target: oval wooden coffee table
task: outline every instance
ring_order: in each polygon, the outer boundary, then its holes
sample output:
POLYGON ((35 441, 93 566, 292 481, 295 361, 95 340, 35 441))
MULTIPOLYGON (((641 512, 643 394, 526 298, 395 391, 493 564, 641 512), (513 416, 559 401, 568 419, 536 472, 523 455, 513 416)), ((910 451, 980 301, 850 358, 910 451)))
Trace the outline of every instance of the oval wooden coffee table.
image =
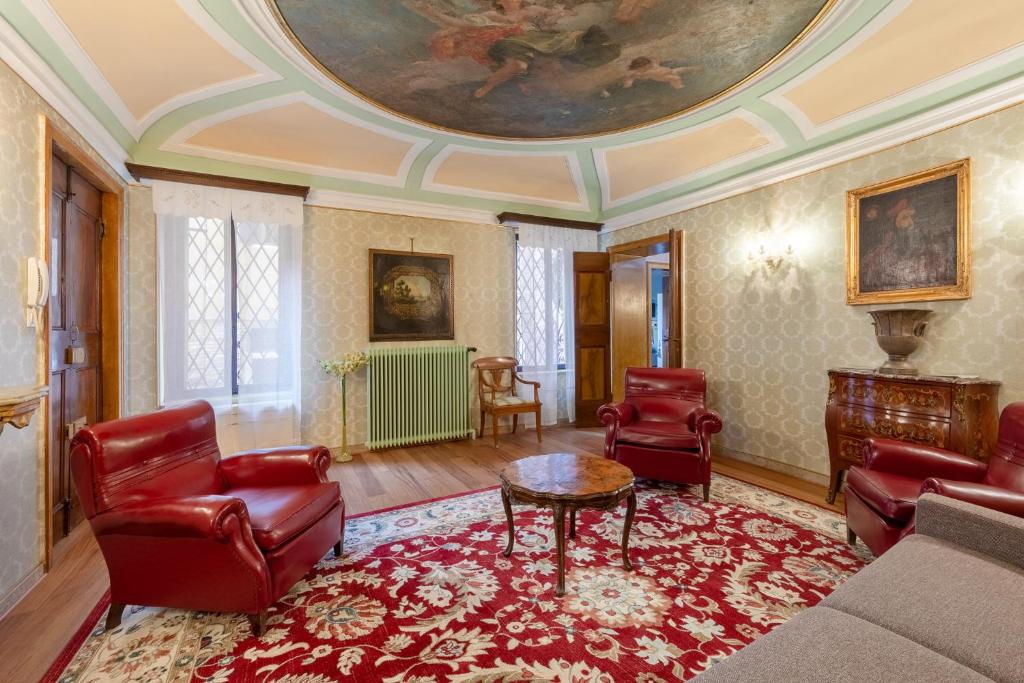
POLYGON ((508 523, 508 543, 502 555, 509 558, 514 547, 515 533, 512 509, 512 503, 523 503, 553 509, 554 517, 557 563, 556 595, 564 596, 565 554, 565 513, 570 512, 570 538, 575 538, 575 519, 577 510, 583 508, 607 510, 616 507, 624 498, 628 502, 622 537, 622 557, 625 570, 633 570, 628 555, 628 539, 636 507, 633 473, 628 468, 614 461, 602 457, 564 453, 554 453, 523 458, 508 465, 500 473, 502 500, 508 523))

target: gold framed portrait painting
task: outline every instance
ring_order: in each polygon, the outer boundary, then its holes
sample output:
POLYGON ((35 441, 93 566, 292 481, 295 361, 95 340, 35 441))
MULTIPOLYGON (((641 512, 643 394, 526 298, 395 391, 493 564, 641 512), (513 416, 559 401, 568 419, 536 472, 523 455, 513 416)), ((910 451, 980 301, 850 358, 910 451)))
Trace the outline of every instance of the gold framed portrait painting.
POLYGON ((971 266, 970 159, 963 159, 939 167, 850 191, 847 195, 846 274, 847 304, 870 304, 965 299, 971 297, 971 266))

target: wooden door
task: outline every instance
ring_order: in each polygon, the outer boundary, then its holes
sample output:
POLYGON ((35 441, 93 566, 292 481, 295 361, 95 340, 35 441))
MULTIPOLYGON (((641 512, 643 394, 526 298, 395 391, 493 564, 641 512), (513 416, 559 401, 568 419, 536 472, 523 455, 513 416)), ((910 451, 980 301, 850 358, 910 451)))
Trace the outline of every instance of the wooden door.
POLYGON ((102 420, 101 316, 101 286, 102 192, 57 156, 51 157, 50 238, 51 295, 49 308, 50 344, 49 483, 52 506, 51 514, 54 543, 66 536, 84 517, 71 478, 68 446, 77 428, 102 420))
POLYGON ((684 320, 683 316, 684 278, 684 231, 672 229, 669 233, 669 257, 670 280, 668 300, 671 304, 669 310, 669 332, 667 360, 667 367, 678 368, 683 366, 684 353, 683 338, 684 320))
POLYGON ((611 319, 612 357, 611 372, 613 401, 622 401, 624 397, 624 378, 626 367, 647 367, 649 363, 649 330, 650 326, 649 315, 650 308, 647 275, 647 261, 642 256, 612 255, 611 274, 611 319))
POLYGON ((610 255, 603 252, 575 252, 573 256, 575 359, 576 368, 575 423, 576 427, 595 427, 601 424, 597 416, 598 408, 611 400, 610 380, 611 338, 609 303, 610 299, 610 255))

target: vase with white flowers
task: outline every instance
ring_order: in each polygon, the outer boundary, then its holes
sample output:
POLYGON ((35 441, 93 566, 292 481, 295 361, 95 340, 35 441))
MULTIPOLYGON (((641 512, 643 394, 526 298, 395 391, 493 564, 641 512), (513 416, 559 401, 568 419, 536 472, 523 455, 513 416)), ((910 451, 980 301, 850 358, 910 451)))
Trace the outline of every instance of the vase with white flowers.
POLYGON ((336 458, 336 462, 348 462, 352 460, 352 455, 348 452, 347 433, 347 376, 367 365, 369 358, 365 352, 352 352, 344 355, 341 360, 320 360, 319 363, 322 369, 328 374, 340 378, 341 382, 342 406, 342 442, 341 449, 336 458))

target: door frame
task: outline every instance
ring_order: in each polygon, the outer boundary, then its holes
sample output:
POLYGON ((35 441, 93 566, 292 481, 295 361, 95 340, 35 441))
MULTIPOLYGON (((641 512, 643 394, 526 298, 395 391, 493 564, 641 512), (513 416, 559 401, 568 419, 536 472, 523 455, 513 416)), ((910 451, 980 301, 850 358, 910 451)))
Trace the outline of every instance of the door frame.
POLYGON ((644 257, 668 253, 670 257, 669 266, 672 295, 668 321, 670 332, 668 367, 680 368, 685 366, 685 311, 683 303, 685 292, 685 233, 681 230, 675 229, 668 232, 608 247, 607 250, 612 259, 631 256, 644 257))
MULTIPOLYGON (((43 153, 43 199, 41 209, 43 229, 42 255, 45 262, 51 267, 50 205, 52 190, 52 156, 56 155, 102 191, 101 215, 105 231, 100 247, 101 280, 100 284, 102 344, 101 348, 102 388, 101 414, 104 421, 120 417, 123 376, 122 351, 121 304, 122 280, 121 260, 125 195, 125 185, 105 169, 67 135, 55 127, 50 118, 45 118, 43 153)), ((45 401, 43 445, 45 528, 44 571, 49 571, 54 563, 52 521, 52 508, 50 458, 51 419, 49 401, 45 401)), ((43 310, 43 384, 50 385, 50 308, 48 304, 43 310)))

